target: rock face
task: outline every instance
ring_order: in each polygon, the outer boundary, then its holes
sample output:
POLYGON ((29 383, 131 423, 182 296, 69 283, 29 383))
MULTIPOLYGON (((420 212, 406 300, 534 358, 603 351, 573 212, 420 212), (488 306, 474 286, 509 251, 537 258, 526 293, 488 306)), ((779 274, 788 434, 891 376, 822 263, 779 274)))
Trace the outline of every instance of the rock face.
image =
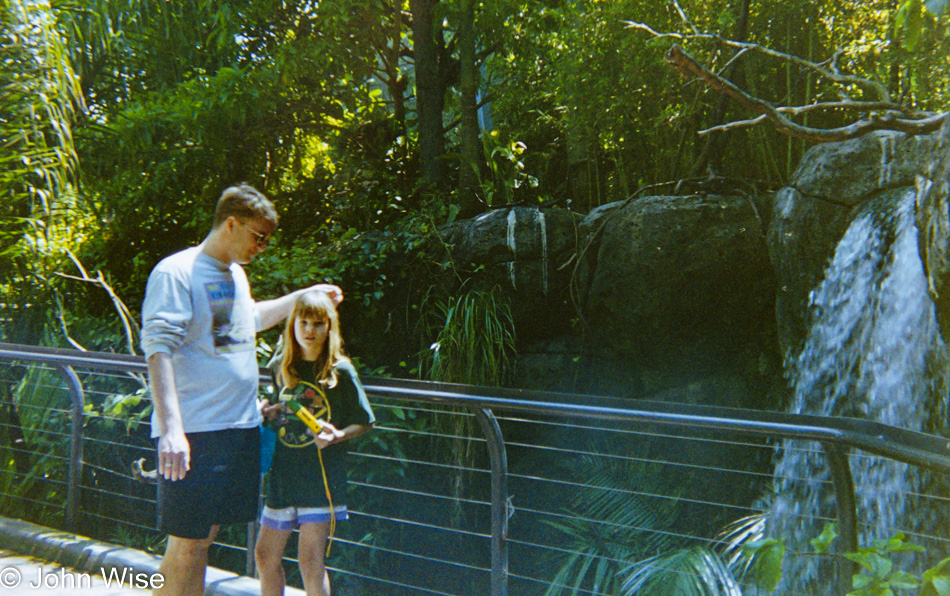
POLYGON ((759 338, 772 321, 774 281, 766 250, 761 210, 750 197, 700 195, 677 197, 647 197, 592 214, 580 227, 586 240, 573 286, 584 323, 594 338, 640 366, 668 370, 684 383, 713 373, 745 351, 750 338, 759 338))
POLYGON ((545 209, 516 207, 487 212, 473 219, 457 222, 443 229, 441 235, 453 264, 458 270, 471 272, 480 287, 501 287, 511 299, 512 313, 520 334, 529 339, 551 335, 552 326, 558 327, 571 317, 567 291, 571 268, 565 267, 576 251, 579 215, 564 209, 545 209))
MULTIPOLYGON (((569 211, 520 208, 493 211, 474 219, 458 222, 443 230, 442 237, 455 268, 473 272, 477 287, 499 286, 509 292, 518 335, 519 357, 516 386, 549 390, 643 397, 679 387, 688 395, 682 399, 702 401, 699 396, 717 392, 707 387, 735 386, 722 381, 739 371, 740 384, 767 386, 779 375, 774 337, 774 279, 766 248, 765 236, 770 200, 745 196, 693 195, 648 197, 603 206, 582 219, 569 211), (761 384, 763 374, 771 379, 761 384)), ((709 402, 746 405, 734 394, 709 402)))
POLYGON ((824 277, 826 266, 859 206, 883 193, 917 188, 920 246, 945 335, 950 325, 950 131, 949 124, 938 134, 918 137, 883 131, 850 141, 817 145, 807 152, 789 184, 773 196, 703 194, 647 197, 602 206, 583 217, 562 209, 513 208, 494 211, 444 228, 441 235, 455 268, 471 276, 476 287, 504 287, 511 300, 518 336, 517 386, 549 390, 642 397, 677 394, 679 399, 725 405, 783 406, 779 403, 763 404, 764 395, 783 393, 782 361, 800 353, 809 325, 809 296, 824 277), (749 386, 749 396, 716 396, 718 387, 749 386))
POLYGON ((775 322, 782 354, 786 359, 799 351, 807 333, 807 310, 809 293, 820 283, 826 265, 849 222, 851 209, 847 206, 818 196, 805 195, 792 185, 780 190, 776 197, 772 222, 768 232, 768 249, 774 269, 776 282, 775 322))
POLYGON ((933 136, 910 136, 892 131, 879 131, 859 138, 841 142, 820 144, 813 147, 804 155, 789 185, 804 195, 818 198, 849 208, 857 205, 873 194, 885 189, 913 185, 915 177, 920 171, 920 165, 933 155, 937 139, 933 136))
POLYGON ((946 120, 941 130, 934 138, 936 145, 929 158, 922 161, 921 173, 916 179, 917 195, 917 227, 919 231, 919 250, 928 279, 931 296, 935 302, 938 322, 945 341, 950 338, 950 120, 946 120))
POLYGON ((807 331, 809 294, 823 278, 825 268, 853 215, 855 207, 883 192, 904 187, 913 187, 923 164, 934 155, 938 139, 934 136, 909 137, 902 133, 886 131, 843 142, 818 145, 807 151, 791 181, 778 194, 768 235, 768 248, 776 275, 776 325, 783 355, 787 358, 800 351, 807 331))

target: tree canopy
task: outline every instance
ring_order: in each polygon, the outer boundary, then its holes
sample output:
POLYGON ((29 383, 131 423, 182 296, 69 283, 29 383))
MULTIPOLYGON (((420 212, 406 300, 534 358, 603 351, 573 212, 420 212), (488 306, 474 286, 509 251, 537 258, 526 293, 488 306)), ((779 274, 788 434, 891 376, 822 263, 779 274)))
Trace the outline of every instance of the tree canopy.
MULTIPOLYGON (((709 87, 683 77, 663 60, 673 43, 682 44, 701 66, 776 107, 836 102, 843 90, 857 101, 871 100, 870 91, 763 53, 749 53, 723 39, 756 45, 875 82, 901 110, 937 114, 950 110, 950 17, 941 1, 899 0, 752 2, 748 0, 193 0, 4 0, 0 2, 0 161, 0 218, 0 301, 7 305, 60 304, 21 323, 3 307, 3 340, 58 341, 73 326, 100 315, 119 297, 136 309, 150 268, 165 254, 201 240, 210 226, 214 200, 227 185, 246 180, 274 198, 283 219, 275 247, 252 272, 259 292, 276 292, 317 276, 351 284, 349 295, 369 307, 399 281, 380 278, 380 260, 410 248, 439 224, 508 204, 566 207, 581 212, 631 196, 642 188, 692 177, 745 178, 780 186, 810 142, 787 137, 767 126, 723 126, 758 116, 709 87)), ((871 113, 831 107, 788 116, 802 126, 839 127, 871 113)))

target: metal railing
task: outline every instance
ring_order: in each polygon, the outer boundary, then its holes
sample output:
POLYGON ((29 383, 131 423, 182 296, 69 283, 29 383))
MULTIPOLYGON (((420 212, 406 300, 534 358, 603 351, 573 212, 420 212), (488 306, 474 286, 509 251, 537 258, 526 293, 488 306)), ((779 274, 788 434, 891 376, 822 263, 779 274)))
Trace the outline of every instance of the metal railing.
MULTIPOLYGON (((455 489, 441 492, 429 487, 351 481, 369 502, 388 503, 386 511, 352 508, 354 514, 379 531, 398 535, 389 542, 404 544, 397 536, 418 529, 414 536, 451 534, 450 540, 461 545, 453 550, 472 556, 475 562, 443 559, 438 547, 422 554, 410 546, 386 548, 343 536, 340 540, 376 562, 385 557, 447 567, 445 576, 489 573, 491 594, 507 595, 516 581, 519 593, 534 593, 559 583, 556 577, 538 577, 540 565, 527 566, 522 562, 541 555, 567 559, 580 553, 557 539, 546 541, 520 529, 514 537, 508 523, 516 510, 528 526, 541 525, 560 538, 572 535, 563 528, 579 522, 609 526, 609 520, 581 519, 576 510, 566 510, 563 501, 573 503, 614 490, 638 502, 665 503, 662 507, 684 506, 724 515, 754 510, 748 502, 703 499, 649 489, 600 486, 567 476, 537 475, 531 465, 549 454, 553 460, 575 459, 582 470, 589 459, 631 466, 665 466, 691 475, 744 474, 742 482, 762 487, 769 479, 768 461, 777 448, 767 440, 782 439, 819 443, 830 467, 843 552, 856 551, 859 535, 854 483, 850 473, 849 454, 854 450, 946 474, 950 473, 950 444, 946 439, 855 419, 830 418, 726 408, 514 390, 495 389, 383 378, 364 378, 364 386, 375 407, 385 408, 394 420, 448 417, 463 421, 467 417, 441 408, 448 405, 471 413, 483 437, 464 437, 463 442, 485 442, 488 462, 487 469, 479 468, 473 456, 439 463, 418 451, 409 454, 400 445, 418 439, 430 447, 433 441, 454 440, 429 422, 412 425, 376 425, 387 433, 377 449, 361 449, 357 454, 371 469, 391 473, 393 468, 421 485, 449 476, 489 491, 488 501, 455 489), (762 452, 759 463, 730 468, 695 463, 696 457, 673 457, 681 449, 667 449, 663 458, 630 455, 627 445, 703 444, 694 452, 737 444, 737 437, 746 437, 739 450, 762 452), (424 515, 423 509, 460 507, 470 519, 451 527, 424 515), (547 437, 605 436, 615 450, 587 447, 547 437), (468 546, 488 538, 491 563, 487 569, 475 561, 480 555, 468 546), (487 532, 480 517, 471 513, 486 507, 490 510, 487 532), (518 570, 510 569, 509 549, 518 549, 518 570), (392 513, 393 494, 404 506, 404 514, 392 513), (510 452, 517 452, 518 470, 508 471, 510 452), (395 454, 389 439, 403 451, 395 454), (529 504, 512 505, 515 497, 529 504), (575 500, 558 499, 569 492, 575 500), (420 469, 444 471, 437 475, 420 469), (506 443, 503 430, 512 434, 506 443)), ((118 373, 117 377, 141 386, 147 368, 141 357, 5 344, 0 344, 0 360, 20 366, 40 366, 61 376, 70 395, 70 428, 64 523, 72 531, 83 516, 84 428, 89 422, 86 386, 104 382, 101 376, 83 381, 82 375, 118 373)), ((453 593, 451 589, 411 584, 411 571, 384 580, 373 570, 349 571, 354 581, 386 581, 391 593, 453 593)), ((660 529, 624 525, 623 530, 650 530, 671 541, 708 539, 675 527, 660 529)), ((839 573, 839 594, 850 591, 850 573, 839 573)), ((247 571, 252 572, 253 532, 248 532, 247 571)))

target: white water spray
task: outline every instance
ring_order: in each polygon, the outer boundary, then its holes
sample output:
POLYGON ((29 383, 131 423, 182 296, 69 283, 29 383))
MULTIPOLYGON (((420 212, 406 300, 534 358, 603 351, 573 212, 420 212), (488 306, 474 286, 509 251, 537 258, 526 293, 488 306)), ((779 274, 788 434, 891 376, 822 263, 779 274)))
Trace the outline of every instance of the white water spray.
POLYGON ((545 296, 548 294, 548 252, 545 215, 539 207, 536 212, 536 217, 538 222, 541 247, 541 264, 542 286, 542 291, 545 296))
POLYGON ((512 288, 517 289, 516 280, 516 262, 517 258, 516 235, 517 214, 515 208, 509 210, 507 218, 507 244, 511 252, 511 259, 508 263, 508 270, 512 288))
MULTIPOLYGON (((910 430, 923 431, 946 385, 946 368, 932 365, 947 358, 917 247, 913 190, 889 193, 864 205, 843 237, 819 287, 810 296, 812 320, 803 351, 791 366, 794 388, 791 412, 867 419, 910 430)), ((818 446, 786 441, 775 471, 774 496, 769 512, 769 535, 786 537, 791 551, 809 551, 808 541, 819 534, 826 519, 835 519, 834 495, 824 455, 818 446)), ((920 489, 921 477, 908 465, 856 452, 850 458, 857 499, 858 532, 863 544, 916 526, 918 519, 909 502, 920 489)), ((830 569, 821 566, 815 557, 792 557, 785 569, 779 594, 827 594, 830 569)))

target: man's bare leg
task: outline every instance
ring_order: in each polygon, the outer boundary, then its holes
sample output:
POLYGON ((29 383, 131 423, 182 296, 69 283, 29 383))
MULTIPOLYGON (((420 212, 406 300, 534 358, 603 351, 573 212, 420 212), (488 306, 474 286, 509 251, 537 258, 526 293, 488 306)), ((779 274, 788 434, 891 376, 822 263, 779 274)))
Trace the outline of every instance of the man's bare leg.
POLYGON ((191 539, 169 536, 164 556, 159 567, 159 572, 164 578, 164 586, 153 591, 153 596, 203 596, 208 557, 208 549, 213 542, 219 530, 219 526, 213 526, 207 538, 203 539, 191 539))

